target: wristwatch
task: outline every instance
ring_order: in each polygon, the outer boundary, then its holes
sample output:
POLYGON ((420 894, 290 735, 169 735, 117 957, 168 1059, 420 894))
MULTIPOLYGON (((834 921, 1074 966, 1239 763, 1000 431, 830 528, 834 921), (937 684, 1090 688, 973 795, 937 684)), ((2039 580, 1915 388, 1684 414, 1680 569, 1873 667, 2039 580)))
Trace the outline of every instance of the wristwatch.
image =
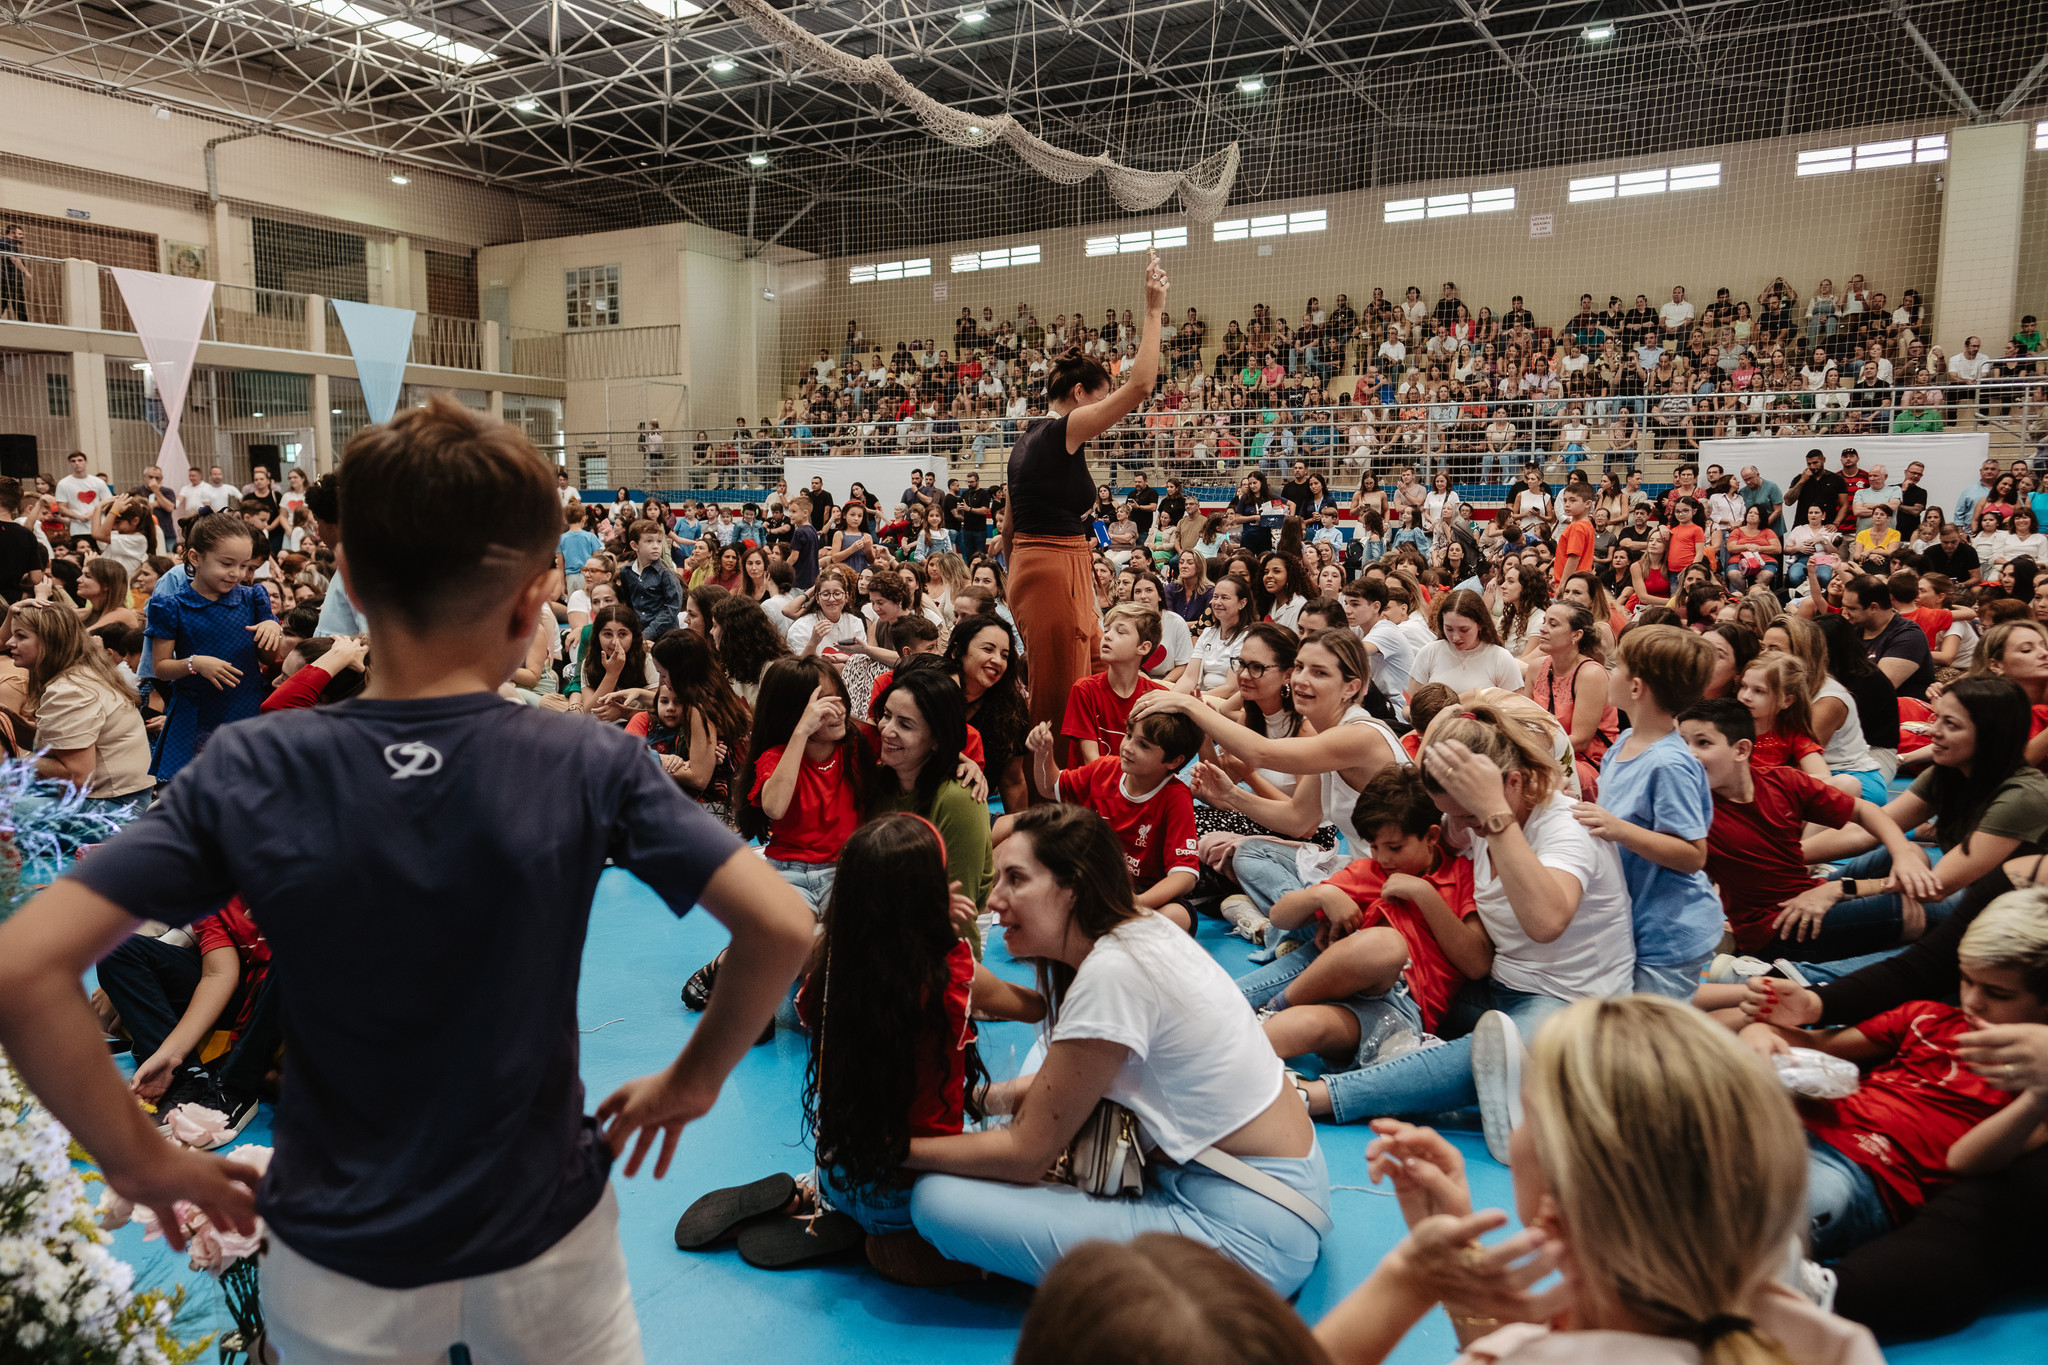
POLYGON ((1853 899, 1858 897, 1856 878, 1843 878, 1838 880, 1841 890, 1840 894, 1843 899, 1853 899))
POLYGON ((1501 811, 1479 819, 1479 828, 1485 836, 1491 838, 1499 835, 1515 823, 1514 817, 1510 811, 1501 811))

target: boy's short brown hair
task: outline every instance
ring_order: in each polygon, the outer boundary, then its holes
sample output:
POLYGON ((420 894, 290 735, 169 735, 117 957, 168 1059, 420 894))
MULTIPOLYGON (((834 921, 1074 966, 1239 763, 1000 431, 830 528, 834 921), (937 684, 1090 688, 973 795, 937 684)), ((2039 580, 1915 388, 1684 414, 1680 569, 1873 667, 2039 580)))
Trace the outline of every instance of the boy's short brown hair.
POLYGON ((663 526, 658 522, 643 518, 634 521, 629 525, 627 538, 629 543, 636 542, 648 535, 666 535, 663 526))
POLYGON ((1386 766, 1361 789, 1354 806, 1353 827, 1369 845, 1380 829, 1392 825, 1409 835, 1420 838, 1441 823, 1442 816, 1424 786, 1419 770, 1406 764, 1386 766))
POLYGON ((1179 712, 1161 710, 1147 713, 1132 723, 1129 733, 1131 737, 1159 748, 1166 762, 1176 767, 1193 757, 1199 748, 1202 736, 1199 726, 1189 717, 1179 712))
POLYGON ((360 431, 345 449, 339 499, 349 586, 368 617, 393 617, 415 632, 457 621, 468 621, 497 606, 552 562, 563 524, 552 466, 544 462, 520 430, 437 395, 427 405, 360 431), (442 508, 465 508, 464 516, 450 520, 442 508))
POLYGON ((1638 625, 1622 634, 1619 646, 1619 657, 1631 676, 1643 682, 1658 708, 1674 716, 1700 699, 1713 673, 1714 649, 1701 635, 1674 625, 1638 625))
POLYGON ((1113 622, 1121 620, 1132 622, 1142 643, 1149 648, 1156 648, 1161 642, 1163 627, 1160 614, 1152 608, 1132 603, 1123 603, 1110 609, 1104 616, 1105 629, 1113 622))

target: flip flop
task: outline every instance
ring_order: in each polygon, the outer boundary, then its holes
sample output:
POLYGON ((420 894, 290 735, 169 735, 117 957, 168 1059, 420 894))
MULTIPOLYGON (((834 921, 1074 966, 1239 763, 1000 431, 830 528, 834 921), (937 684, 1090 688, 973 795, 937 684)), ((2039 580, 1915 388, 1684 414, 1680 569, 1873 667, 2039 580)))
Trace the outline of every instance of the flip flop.
POLYGON ((866 1238, 863 1228, 849 1216, 835 1211, 815 1217, 805 1216, 770 1218, 749 1224, 741 1230, 737 1244, 741 1258, 754 1267, 769 1269, 786 1268, 863 1248, 866 1238))
POLYGON ((777 1173, 745 1185, 715 1190, 699 1198, 686 1211, 675 1228, 675 1243, 680 1250, 699 1250, 716 1243, 750 1220, 779 1213, 788 1205, 796 1190, 796 1182, 789 1174, 777 1173))

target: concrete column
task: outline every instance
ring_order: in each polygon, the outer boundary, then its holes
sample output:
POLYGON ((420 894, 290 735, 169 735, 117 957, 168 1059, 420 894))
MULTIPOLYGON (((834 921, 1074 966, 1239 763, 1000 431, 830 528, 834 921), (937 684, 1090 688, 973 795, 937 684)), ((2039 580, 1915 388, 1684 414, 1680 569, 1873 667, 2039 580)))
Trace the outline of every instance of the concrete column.
POLYGON ((504 390, 488 390, 487 409, 488 415, 495 420, 504 421, 504 390))
POLYGON ((336 466, 331 408, 333 407, 331 377, 323 373, 316 373, 311 378, 311 402, 313 422, 314 446, 313 455, 314 477, 332 471, 336 466))
POLYGON ((72 410, 78 448, 86 453, 93 469, 113 469, 114 449, 107 379, 107 356, 92 352, 75 352, 70 355, 72 410))
POLYGON ((2008 122, 1958 127, 1950 132, 1936 285, 1933 301, 1933 334, 1949 356, 1960 354, 1969 335, 1980 336, 1985 355, 2000 356, 2016 321, 2017 265, 2031 123, 2008 122))
POLYGON ((74 258, 63 261, 62 294, 62 323, 68 327, 98 330, 102 324, 99 268, 95 263, 74 258))
POLYGON ((249 260, 245 247, 246 240, 226 201, 213 204, 209 243, 210 255, 209 265, 211 276, 216 282, 254 286, 253 263, 249 260))
POLYGON ((390 245, 390 290, 386 301, 392 306, 402 308, 414 308, 411 265, 411 244, 408 236, 397 236, 390 245))
POLYGON ((305 335, 304 348, 314 354, 326 354, 326 300, 324 296, 309 293, 305 298, 305 335))
POLYGON ((500 324, 495 320, 485 320, 481 325, 481 369, 488 373, 503 373, 502 358, 502 335, 500 324))

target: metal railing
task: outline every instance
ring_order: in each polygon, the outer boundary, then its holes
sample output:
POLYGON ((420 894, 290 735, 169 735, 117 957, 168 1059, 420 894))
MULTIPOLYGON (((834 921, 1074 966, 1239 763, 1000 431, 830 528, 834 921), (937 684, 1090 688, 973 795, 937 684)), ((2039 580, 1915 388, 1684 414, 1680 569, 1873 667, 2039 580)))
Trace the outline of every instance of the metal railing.
POLYGON ((520 327, 502 327, 500 365, 502 372, 563 380, 567 378, 566 339, 564 334, 520 327))
POLYGON ((205 340, 296 350, 307 350, 306 295, 291 292, 220 283, 215 284, 205 340))
POLYGON ((633 328, 602 328, 573 331, 565 335, 566 380, 605 380, 668 376, 680 374, 680 324, 633 328))
POLYGON ((64 321, 64 262, 60 259, 33 256, 25 253, 10 253, 0 257, 0 318, 50 325, 61 325, 64 321))

